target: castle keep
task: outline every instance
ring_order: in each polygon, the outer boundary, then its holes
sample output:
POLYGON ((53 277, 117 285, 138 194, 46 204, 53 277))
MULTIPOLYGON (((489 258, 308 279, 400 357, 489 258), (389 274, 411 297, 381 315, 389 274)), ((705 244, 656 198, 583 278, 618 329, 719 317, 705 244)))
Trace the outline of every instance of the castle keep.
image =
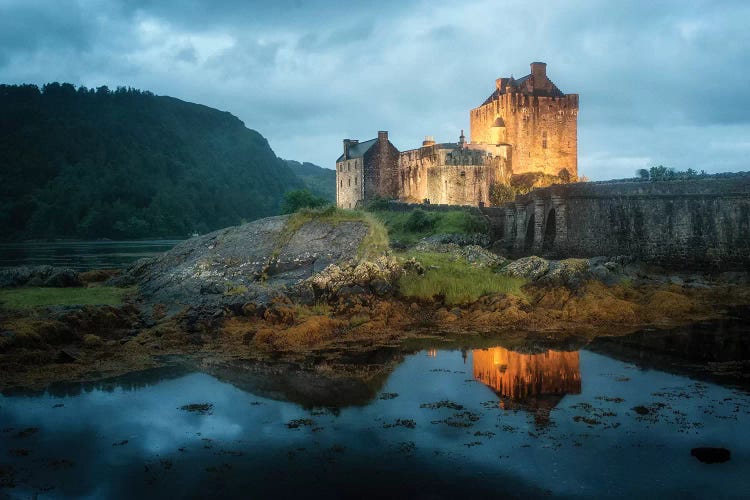
POLYGON ((554 176, 564 180, 577 177, 577 128, 578 94, 563 94, 547 76, 545 63, 533 62, 530 74, 518 79, 512 77, 496 79, 496 90, 478 107, 470 111, 470 143, 462 133, 456 143, 436 143, 429 135, 419 148, 400 152, 389 141, 387 132, 379 131, 377 139, 361 142, 350 139, 344 139, 343 153, 336 162, 337 206, 344 208, 354 208, 376 197, 396 198, 404 201, 459 205, 489 205, 492 184, 510 184, 514 178, 526 174, 554 176))

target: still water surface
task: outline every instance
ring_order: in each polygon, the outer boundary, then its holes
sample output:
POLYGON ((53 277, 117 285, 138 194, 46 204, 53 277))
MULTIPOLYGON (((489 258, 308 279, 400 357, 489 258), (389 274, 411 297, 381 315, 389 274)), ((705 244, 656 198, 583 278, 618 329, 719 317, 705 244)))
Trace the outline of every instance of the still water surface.
MULTIPOLYGON (((135 374, 98 384, 60 387, 38 394, 7 394, 0 397, 0 483, 11 497, 65 498, 70 497, 103 498, 231 496, 316 496, 447 497, 463 495, 514 496, 724 498, 750 494, 750 397, 746 390, 698 380, 652 367, 660 358, 637 346, 637 334, 628 342, 593 344, 580 350, 481 348, 423 350, 403 356, 391 372, 354 384, 337 381, 343 403, 333 408, 316 404, 315 380, 275 374, 272 383, 257 374, 233 377, 234 370, 204 372, 183 368, 170 368, 135 374), (705 464, 690 455, 692 447, 727 447, 732 453, 728 463, 705 464), (202 412, 180 409, 197 402, 213 405, 202 412)), ((737 355, 737 340, 720 339, 706 329, 659 342, 706 351, 702 345, 730 345, 737 355)), ((741 340, 740 356, 747 356, 747 340, 741 340)))
POLYGON ((0 267, 27 265, 47 265, 69 267, 78 270, 121 268, 143 257, 151 257, 168 250, 182 240, 141 240, 137 241, 67 241, 10 243, 0 244, 0 267))

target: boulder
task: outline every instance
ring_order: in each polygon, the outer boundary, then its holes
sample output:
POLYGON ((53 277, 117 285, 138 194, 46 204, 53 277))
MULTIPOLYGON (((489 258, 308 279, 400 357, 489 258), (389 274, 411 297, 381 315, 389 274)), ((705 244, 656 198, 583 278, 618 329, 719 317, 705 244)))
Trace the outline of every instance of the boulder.
POLYGON ((19 266, 0 269, 0 288, 28 286, 61 287, 78 287, 83 285, 78 272, 69 268, 57 267, 46 265, 40 265, 36 266, 19 266))
POLYGON ((414 249, 419 252, 447 253, 453 255, 458 258, 462 258, 476 267, 487 268, 503 267, 509 260, 492 252, 478 245, 469 245, 461 246, 455 243, 444 243, 432 241, 428 239, 423 239, 415 245, 414 249))
POLYGON ((314 299, 309 279, 320 272, 331 281, 331 285, 319 284, 322 288, 357 284, 363 287, 377 277, 391 276, 378 261, 370 263, 359 261, 358 252, 369 231, 367 222, 359 220, 331 220, 325 217, 312 216, 308 219, 292 219, 288 216, 278 216, 255 221, 186 240, 167 252, 151 259, 143 259, 135 263, 120 277, 110 280, 110 284, 125 285, 136 284, 139 288, 141 301, 148 305, 165 304, 168 317, 184 309, 201 316, 225 309, 241 311, 249 302, 261 306, 276 300, 286 300, 291 296, 309 301, 314 299))
POLYGON ((502 269, 502 273, 511 276, 525 279, 533 283, 575 287, 579 286, 586 280, 592 277, 589 260, 583 259, 548 260, 537 256, 531 256, 522 258, 512 262, 502 269))

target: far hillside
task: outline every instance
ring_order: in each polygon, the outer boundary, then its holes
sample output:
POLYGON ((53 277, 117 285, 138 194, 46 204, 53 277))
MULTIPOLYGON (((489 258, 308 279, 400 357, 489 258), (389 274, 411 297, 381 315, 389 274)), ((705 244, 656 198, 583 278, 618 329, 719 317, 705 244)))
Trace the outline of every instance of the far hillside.
POLYGON ((97 238, 126 239, 133 238, 184 237, 195 232, 201 233, 278 213, 284 192, 307 187, 333 199, 334 181, 325 187, 327 172, 305 163, 298 168, 276 157, 265 138, 228 112, 134 89, 102 87, 95 89, 51 82, 40 89, 35 85, 0 86, 0 239, 97 238))
POLYGON ((336 174, 335 170, 324 168, 308 162, 301 163, 293 160, 285 160, 287 164, 295 174, 303 181, 305 185, 313 194, 324 198, 332 202, 336 202, 336 174))

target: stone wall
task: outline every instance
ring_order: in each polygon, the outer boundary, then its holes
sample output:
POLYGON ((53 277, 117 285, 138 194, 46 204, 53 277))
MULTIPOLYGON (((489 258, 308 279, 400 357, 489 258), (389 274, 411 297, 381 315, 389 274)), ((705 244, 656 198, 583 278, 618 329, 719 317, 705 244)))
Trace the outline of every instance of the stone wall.
POLYGON ((558 175, 563 168, 573 176, 577 175, 577 132, 578 94, 571 94, 561 97, 530 96, 519 93, 508 93, 499 95, 488 103, 471 110, 470 114, 471 136, 472 144, 483 143, 490 144, 507 143, 513 145, 513 159, 512 164, 513 174, 521 174, 529 172, 543 172, 550 175, 558 175))
POLYGON ((509 174, 510 148, 496 146, 480 148, 469 145, 458 147, 454 145, 437 144, 402 152, 399 158, 399 172, 397 177, 399 198, 409 202, 421 202, 427 199, 430 203, 458 205, 489 205, 489 188, 491 184, 502 181, 509 174))
POLYGON ((363 157, 337 162, 336 166, 337 206, 341 208, 354 208, 364 200, 364 190, 363 157))
POLYGON ((536 190, 503 207, 482 209, 491 221, 494 237, 514 255, 540 254, 555 257, 578 257, 626 255, 671 267, 724 268, 745 268, 750 266, 750 174, 731 177, 715 177, 691 180, 654 182, 584 183, 554 186, 536 190))
POLYGON ((377 197, 382 197, 393 198, 398 196, 398 190, 397 180, 399 151, 388 141, 388 132, 379 131, 377 143, 364 154, 364 199, 367 201, 377 197))

